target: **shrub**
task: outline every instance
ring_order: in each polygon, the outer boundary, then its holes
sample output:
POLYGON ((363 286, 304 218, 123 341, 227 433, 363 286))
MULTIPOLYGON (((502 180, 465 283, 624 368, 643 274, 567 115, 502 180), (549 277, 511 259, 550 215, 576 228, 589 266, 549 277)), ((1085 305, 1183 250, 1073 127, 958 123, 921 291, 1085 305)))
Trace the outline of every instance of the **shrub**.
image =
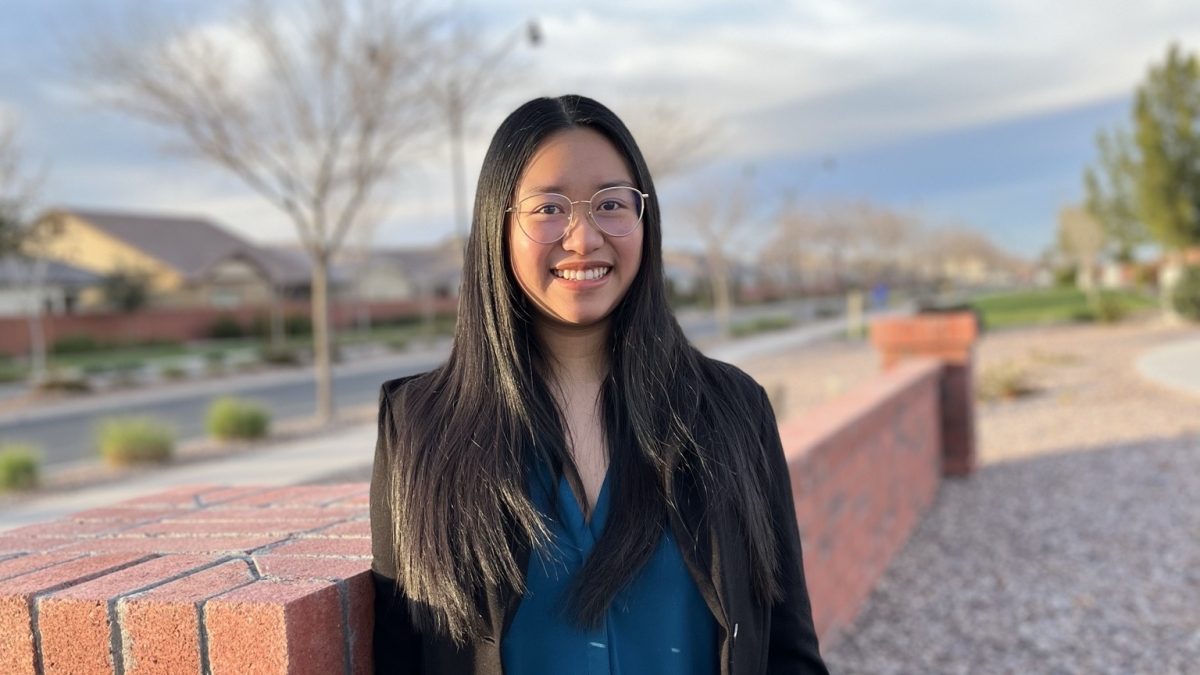
POLYGON ((46 393, 56 392, 73 393, 83 393, 90 392, 92 388, 88 379, 83 376, 52 370, 47 374, 46 378, 36 384, 37 390, 46 393))
POLYGON ((1096 321, 1103 323, 1116 323, 1125 318, 1129 312, 1129 307, 1116 296, 1108 294, 1099 294, 1090 305, 1091 316, 1096 321))
POLYGON ((977 381, 977 398, 986 401, 1009 400, 1029 395, 1037 391, 1027 370, 1022 366, 1014 361, 1005 361, 984 367, 977 381))
POLYGON ((208 410, 206 426, 210 434, 220 440, 250 440, 265 437, 269 431, 270 415, 266 408, 260 404, 231 397, 223 397, 214 401, 208 410))
POLYGON ((39 470, 39 455, 33 447, 26 445, 19 445, 14 444, 0 446, 0 491, 23 490, 37 487, 39 470))
POLYGON ((1200 266, 1190 266, 1185 269, 1183 274, 1172 291, 1171 298, 1175 310, 1181 315, 1193 321, 1200 321, 1200 266))
POLYGON ((56 355, 62 355, 86 353, 97 351, 102 348, 100 342, 90 334, 77 333, 75 334, 69 334, 55 340, 51 347, 51 352, 56 355))
POLYGON ((176 381, 186 379, 188 376, 188 370, 178 364, 171 364, 162 367, 160 371, 161 377, 166 380, 176 381))
POLYGON ((313 330, 312 326, 311 317, 300 314, 293 314, 285 317, 284 323, 285 335, 290 336, 304 336, 311 335, 313 330))
POLYGON ((207 374, 214 376, 218 376, 224 374, 226 367, 226 354, 222 350, 207 352, 204 356, 207 374))
POLYGON ((99 453, 108 464, 119 466, 141 463, 164 462, 170 459, 173 453, 175 438, 175 433, 171 427, 153 418, 141 417, 110 418, 101 423, 97 435, 99 453))
POLYGON ((298 365, 302 362, 297 350, 285 346, 281 347, 271 345, 264 347, 260 350, 260 360, 265 363, 277 365, 298 365))
POLYGON ((217 317, 209 327, 208 332, 209 337, 213 339, 227 339, 240 338, 245 336, 246 332, 241 324, 234 316, 227 314, 222 314, 217 317))
POLYGON ((750 321, 734 324, 731 328, 731 332, 734 337, 742 337, 760 332, 785 329, 792 325, 792 318, 784 316, 765 316, 750 321))

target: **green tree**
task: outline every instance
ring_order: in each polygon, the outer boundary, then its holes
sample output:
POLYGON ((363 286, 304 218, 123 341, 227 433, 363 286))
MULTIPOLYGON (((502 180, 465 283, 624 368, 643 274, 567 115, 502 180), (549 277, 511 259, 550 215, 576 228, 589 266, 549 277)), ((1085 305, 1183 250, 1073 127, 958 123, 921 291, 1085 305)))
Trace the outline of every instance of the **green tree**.
POLYGON ((1102 130, 1096 135, 1099 155, 1096 165, 1085 169, 1084 179, 1086 196, 1085 201, 1086 210, 1103 226, 1114 256, 1121 262, 1133 262, 1135 248, 1149 240, 1149 235, 1137 212, 1137 193, 1138 159, 1132 138, 1128 132, 1118 128, 1111 135, 1102 130))
POLYGON ((147 275, 135 270, 117 270, 103 277, 101 286, 106 302, 113 310, 125 313, 133 313, 145 306, 149 298, 149 279, 147 275))
POLYGON ((1151 235, 1167 249, 1179 249, 1200 243, 1200 64, 1195 55, 1183 53, 1177 44, 1169 47, 1165 63, 1151 67, 1143 84, 1138 88, 1134 110, 1135 140, 1140 159, 1137 164, 1136 193, 1138 215, 1151 235))

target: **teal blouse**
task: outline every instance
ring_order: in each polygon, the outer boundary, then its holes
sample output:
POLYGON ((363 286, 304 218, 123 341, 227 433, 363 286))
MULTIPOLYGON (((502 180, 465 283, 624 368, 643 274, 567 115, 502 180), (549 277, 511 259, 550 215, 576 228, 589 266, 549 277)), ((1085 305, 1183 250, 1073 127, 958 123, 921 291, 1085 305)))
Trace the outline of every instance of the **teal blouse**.
POLYGON ((717 672, 717 624, 683 561, 675 538, 668 527, 648 563, 614 599, 599 630, 584 632, 563 617, 565 590, 602 533, 610 507, 609 487, 611 472, 604 480, 590 524, 585 518, 564 475, 555 485, 549 471, 543 467, 531 477, 531 499, 545 516, 553 537, 546 551, 532 550, 527 571, 527 589, 501 645, 503 668, 508 675, 691 675, 717 672))

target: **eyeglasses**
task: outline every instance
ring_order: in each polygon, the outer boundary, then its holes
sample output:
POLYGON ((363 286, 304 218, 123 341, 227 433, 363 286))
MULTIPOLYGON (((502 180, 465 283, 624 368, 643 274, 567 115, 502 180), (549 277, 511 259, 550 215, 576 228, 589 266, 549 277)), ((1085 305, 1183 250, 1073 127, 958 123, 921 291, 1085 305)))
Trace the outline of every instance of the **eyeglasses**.
POLYGON ((588 203, 588 218, 602 232, 613 237, 624 237, 634 232, 641 220, 644 213, 645 200, 651 196, 631 187, 618 186, 599 190, 588 200, 572 201, 563 195, 552 193, 539 193, 520 200, 516 206, 506 209, 506 213, 513 213, 519 226, 526 236, 538 243, 547 244, 557 242, 563 238, 575 215, 574 204, 588 203))

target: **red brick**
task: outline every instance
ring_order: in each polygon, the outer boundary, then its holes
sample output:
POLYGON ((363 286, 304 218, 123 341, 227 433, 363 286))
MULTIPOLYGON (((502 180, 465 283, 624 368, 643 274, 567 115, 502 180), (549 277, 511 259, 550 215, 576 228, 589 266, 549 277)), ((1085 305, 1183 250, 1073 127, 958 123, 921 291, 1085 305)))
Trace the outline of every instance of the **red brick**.
POLYGON ((78 558, 81 554, 50 553, 52 554, 34 554, 18 556, 0 561, 0 581, 6 579, 78 558))
POLYGON ((215 485, 186 485, 149 495, 118 502, 115 506, 155 506, 181 508, 193 508, 200 505, 199 498, 203 494, 212 492, 222 488, 215 485))
POLYGON ((220 505, 173 516, 163 522, 258 520, 311 520, 318 524, 330 524, 348 519, 362 512, 349 509, 308 507, 272 508, 271 507, 255 508, 235 507, 231 505, 220 505))
POLYGON ((31 525, 6 532, 6 536, 18 536, 64 538, 94 536, 118 532, 131 526, 127 523, 111 521, 88 521, 80 522, 65 520, 59 520, 46 523, 31 525))
POLYGON ((204 493, 198 498, 202 506, 209 506, 219 504, 266 491, 268 488, 256 487, 227 487, 204 493))
POLYGON ((124 675, 174 675, 178 673, 200 673, 202 667, 199 606, 203 601, 254 581, 254 577, 245 560, 233 560, 162 585, 151 590, 121 599, 118 604, 124 651, 124 675))
POLYGON ((364 558, 328 558, 264 554, 254 556, 253 560, 261 575, 282 580, 345 580, 369 572, 372 560, 364 558))
POLYGON ((274 508, 313 507, 324 506, 367 493, 370 486, 362 482, 336 485, 320 486, 296 486, 280 488, 228 502, 230 506, 270 506, 274 508))
POLYGON ((37 553, 46 552, 60 548, 70 543, 71 539, 62 539, 25 536, 0 536, 0 553, 37 553))
POLYGON ((161 522, 138 526, 123 532, 122 535, 133 536, 205 536, 224 535, 228 536, 247 535, 287 535, 311 531, 325 532, 318 529, 327 525, 325 521, 309 519, 283 520, 259 520, 246 518, 237 520, 221 521, 175 521, 161 522))
POLYGON ((120 521, 132 523, 140 523, 163 518, 169 516, 176 516, 187 512, 187 509, 159 508, 119 507, 101 507, 71 514, 68 519, 83 521, 99 520, 106 521, 120 521))
POLYGON ((328 582, 283 582, 261 581, 208 600, 204 606, 204 621, 208 636, 209 660, 213 675, 241 675, 248 673, 267 675, 325 675, 345 672, 346 652, 346 629, 343 619, 341 595, 337 586, 328 582))
POLYGON ((317 536, 328 537, 365 537, 369 538, 371 534, 370 520, 360 519, 358 520, 348 521, 320 529, 312 533, 317 536))
POLYGON ((32 607, 35 596, 57 590, 145 560, 145 556, 125 554, 92 556, 67 562, 16 577, 0 582, 0 673, 7 675, 32 675, 37 672, 32 623, 32 607))
POLYGON ((295 539, 274 547, 265 552, 278 555, 324 556, 349 557, 372 557, 371 542, 369 538, 314 538, 295 539))
POLYGON ((364 509, 369 508, 370 502, 370 497, 369 492, 367 493, 341 500, 330 504, 330 506, 340 506, 360 508, 364 509))
POLYGON ((132 537, 88 540, 76 542, 63 548, 63 552, 139 552, 164 554, 181 553, 246 553, 287 538, 278 536, 240 537, 132 537))
POLYGON ((39 631, 43 664, 46 675, 85 675, 115 672, 114 656, 112 652, 112 626, 109 620, 109 601, 129 593, 153 586, 213 562, 214 558, 198 556, 169 556, 151 560, 39 598, 39 631))

